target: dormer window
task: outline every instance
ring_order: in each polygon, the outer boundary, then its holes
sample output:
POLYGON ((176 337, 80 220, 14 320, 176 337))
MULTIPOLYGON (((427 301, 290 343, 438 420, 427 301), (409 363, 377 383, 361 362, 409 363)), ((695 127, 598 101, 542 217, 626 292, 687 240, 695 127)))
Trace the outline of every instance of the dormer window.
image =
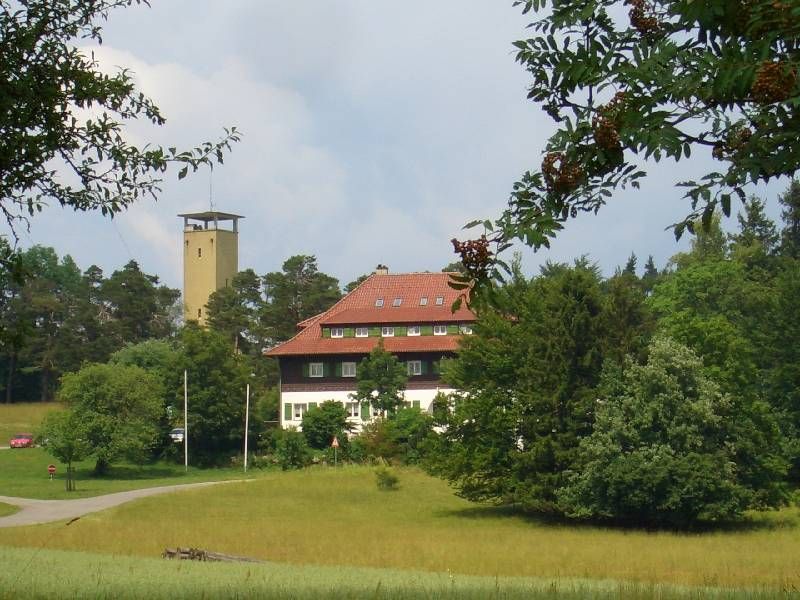
POLYGON ((382 337, 394 337, 394 327, 387 326, 383 326, 381 332, 382 337))
POLYGON ((344 330, 343 328, 333 327, 335 328, 331 328, 331 337, 334 338, 340 338, 344 337, 344 330))
POLYGON ((426 306, 428 303, 428 298, 426 297, 421 297, 420 300, 419 305, 422 306, 426 306))
POLYGON ((380 308, 384 306, 384 299, 382 298, 377 298, 375 302, 375 307, 376 307, 380 308))
POLYGON ((473 333, 471 325, 462 324, 459 328, 461 334, 467 335, 471 335, 473 333))
POLYGON ((443 296, 437 296, 435 301, 436 305, 443 305, 443 296))
POLYGON ((392 305, 394 307, 399 307, 402 303, 402 298, 398 297, 394 298, 392 305))
POLYGON ((410 336, 419 336, 421 332, 421 329, 419 325, 410 325, 407 329, 407 335, 410 336))
POLYGON ((445 325, 434 325, 433 327, 433 331, 434 335, 447 335, 447 326, 445 325))
POLYGON ((355 337, 368 337, 369 335, 369 331, 367 327, 357 327, 355 330, 355 337))

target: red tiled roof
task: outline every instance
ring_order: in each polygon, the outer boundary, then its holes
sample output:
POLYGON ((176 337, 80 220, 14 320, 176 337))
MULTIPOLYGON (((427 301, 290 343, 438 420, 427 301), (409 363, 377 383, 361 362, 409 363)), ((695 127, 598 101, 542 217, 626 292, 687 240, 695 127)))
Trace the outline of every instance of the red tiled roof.
MULTIPOLYGON (((369 353, 380 338, 322 338, 321 325, 373 325, 403 323, 427 324, 453 322, 467 323, 475 321, 475 315, 463 305, 455 313, 451 312, 451 306, 461 292, 448 287, 449 273, 413 273, 409 274, 373 274, 328 310, 297 324, 303 328, 291 339, 266 352, 267 356, 355 353, 369 353), (383 297, 383 308, 375 307, 375 300, 383 297), (428 297, 427 306, 420 306, 420 297, 428 297), (399 307, 392 306, 395 298, 403 299, 399 307), (442 305, 436 305, 437 296, 442 298, 442 305)), ((458 348, 459 335, 441 336, 406 336, 383 338, 385 347, 390 352, 403 353, 423 351, 454 351, 458 348)))

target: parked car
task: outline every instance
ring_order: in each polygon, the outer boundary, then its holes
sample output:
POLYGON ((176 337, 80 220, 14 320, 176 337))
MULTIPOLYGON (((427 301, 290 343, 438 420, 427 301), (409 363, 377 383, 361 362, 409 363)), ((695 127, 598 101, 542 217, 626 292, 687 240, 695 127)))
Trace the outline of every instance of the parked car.
POLYGON ((183 428, 176 428, 170 431, 169 437, 175 442, 179 443, 183 442, 184 438, 184 433, 185 433, 183 428))
POLYGON ((13 436, 9 443, 10 448, 28 448, 34 446, 34 438, 33 434, 27 433, 21 433, 13 436))

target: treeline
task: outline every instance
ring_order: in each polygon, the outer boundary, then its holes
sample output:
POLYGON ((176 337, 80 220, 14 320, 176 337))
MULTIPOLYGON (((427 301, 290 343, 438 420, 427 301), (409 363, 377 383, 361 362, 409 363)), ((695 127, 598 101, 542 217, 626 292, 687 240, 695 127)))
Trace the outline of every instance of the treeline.
POLYGON ((746 509, 775 507, 785 503, 800 478, 800 327, 797 308, 800 295, 800 184, 794 181, 780 200, 783 209, 781 230, 765 216, 761 200, 752 198, 739 218, 738 232, 726 236, 715 218, 706 231, 698 225, 691 251, 676 255, 662 271, 656 270, 650 259, 641 274, 635 257, 606 280, 586 257, 571 264, 548 264, 531 280, 518 272, 496 292, 491 304, 478 305, 480 315, 472 336, 465 339, 458 357, 445 369, 447 381, 464 393, 454 396, 440 423, 446 433, 434 438, 430 469, 450 480, 464 497, 517 505, 530 510, 571 516, 680 524, 737 517, 746 509))
POLYGON ((107 276, 94 264, 83 272, 69 255, 60 259, 53 248, 35 246, 17 255, 14 269, 0 269, 0 384, 5 402, 49 400, 53 399, 60 377, 65 373, 77 370, 85 362, 105 362, 116 351, 127 345, 150 339, 166 338, 174 334, 180 312, 179 291, 160 284, 158 277, 143 272, 134 260, 107 276))

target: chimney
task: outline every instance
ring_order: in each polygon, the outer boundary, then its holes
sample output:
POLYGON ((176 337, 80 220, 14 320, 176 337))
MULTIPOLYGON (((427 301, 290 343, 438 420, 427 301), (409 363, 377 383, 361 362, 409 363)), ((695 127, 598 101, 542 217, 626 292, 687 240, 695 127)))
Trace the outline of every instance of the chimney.
POLYGON ((389 271, 389 270, 387 266, 382 264, 378 264, 375 269, 374 273, 380 275, 388 275, 389 271))

